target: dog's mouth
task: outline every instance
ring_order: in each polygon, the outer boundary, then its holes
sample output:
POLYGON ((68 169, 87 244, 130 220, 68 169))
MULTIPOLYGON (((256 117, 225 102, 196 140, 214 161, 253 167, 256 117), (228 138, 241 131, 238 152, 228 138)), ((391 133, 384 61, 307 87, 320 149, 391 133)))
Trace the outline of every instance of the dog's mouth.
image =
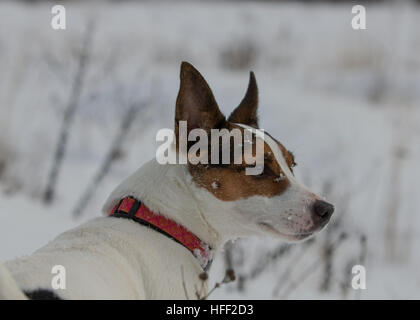
POLYGON ((302 232, 291 234, 281 232, 274 227, 270 224, 266 222, 257 222, 258 226, 265 231, 267 231, 273 234, 278 237, 280 237, 283 239, 287 238, 286 239, 290 241, 298 241, 303 240, 309 237, 315 233, 313 232, 302 232))

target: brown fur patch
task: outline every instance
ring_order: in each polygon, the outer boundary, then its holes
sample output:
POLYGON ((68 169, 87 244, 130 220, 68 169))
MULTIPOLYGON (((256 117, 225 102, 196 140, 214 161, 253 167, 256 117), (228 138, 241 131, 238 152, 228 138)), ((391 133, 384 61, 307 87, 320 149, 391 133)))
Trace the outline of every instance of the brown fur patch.
MULTIPOLYGON (((227 201, 234 201, 240 199, 245 199, 254 196, 258 196, 273 197, 281 194, 286 190, 290 183, 282 171, 274 156, 272 151, 268 144, 264 142, 264 172, 260 175, 246 175, 245 170, 247 166, 242 157, 242 164, 233 164, 232 160, 230 164, 215 165, 209 164, 210 165, 201 164, 195 165, 189 164, 189 169, 194 181, 197 185, 205 188, 220 200, 227 201), (283 179, 276 179, 283 174, 283 179)), ((293 163, 292 157, 283 145, 278 143, 289 166, 293 163)), ((231 131, 234 127, 240 129, 243 135, 243 128, 227 123, 226 128, 231 131)), ((255 147, 252 154, 255 155, 255 147)))

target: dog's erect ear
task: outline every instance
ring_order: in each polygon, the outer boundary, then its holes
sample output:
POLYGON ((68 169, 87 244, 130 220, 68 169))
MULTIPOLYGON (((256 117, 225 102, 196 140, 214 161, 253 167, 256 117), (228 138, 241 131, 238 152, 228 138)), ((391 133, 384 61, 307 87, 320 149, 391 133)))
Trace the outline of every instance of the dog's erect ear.
POLYGON ((253 127, 258 128, 258 118, 257 114, 258 102, 258 89, 256 79, 254 74, 251 70, 248 88, 245 96, 237 108, 233 111, 228 120, 231 122, 245 124, 253 127))
POLYGON ((198 128, 208 130, 222 126, 225 122, 225 116, 221 113, 211 90, 207 83, 200 73, 190 64, 186 62, 182 62, 180 76, 180 87, 176 102, 175 123, 175 129, 176 137, 178 137, 178 129, 179 121, 187 121, 188 133, 193 129, 198 128))

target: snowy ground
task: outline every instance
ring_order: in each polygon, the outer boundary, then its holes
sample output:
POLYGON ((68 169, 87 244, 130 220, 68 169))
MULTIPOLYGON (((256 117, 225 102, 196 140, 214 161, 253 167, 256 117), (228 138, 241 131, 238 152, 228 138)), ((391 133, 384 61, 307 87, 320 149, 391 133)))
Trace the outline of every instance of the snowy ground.
MULTIPOLYGON (((0 261, 32 252, 61 232, 99 214, 103 202, 115 185, 154 155, 156 130, 172 126, 180 60, 190 61, 206 76, 222 109, 227 113, 237 105, 245 92, 250 68, 255 71, 260 89, 260 117, 263 128, 282 141, 297 156, 297 175, 312 188, 326 195, 337 208, 331 226, 312 242, 287 247, 273 239, 247 239, 235 241, 232 251, 233 264, 240 280, 215 292, 213 298, 346 298, 420 298, 420 240, 419 195, 420 80, 420 9, 409 5, 368 6, 367 31, 355 31, 350 28, 351 6, 254 3, 236 5, 229 3, 132 3, 78 2, 67 5, 67 31, 55 31, 50 28, 50 4, 27 5, 13 2, 1 2, 0 8, 0 164, 5 163, 0 182, 0 261), (69 147, 57 187, 57 200, 48 207, 41 202, 41 194, 45 188, 63 111, 68 101, 77 64, 77 57, 88 21, 93 21, 91 51, 81 100, 71 132, 69 147), (132 103, 148 100, 152 99, 140 112, 121 149, 122 157, 115 162, 81 218, 73 219, 72 212, 103 159, 116 133, 123 114, 132 103), (352 265, 361 263, 367 268, 367 291, 355 291, 350 287, 352 265), (348 236, 341 242, 336 241, 343 231, 348 236)), ((223 278, 224 259, 221 255, 210 274, 215 280, 223 278)))

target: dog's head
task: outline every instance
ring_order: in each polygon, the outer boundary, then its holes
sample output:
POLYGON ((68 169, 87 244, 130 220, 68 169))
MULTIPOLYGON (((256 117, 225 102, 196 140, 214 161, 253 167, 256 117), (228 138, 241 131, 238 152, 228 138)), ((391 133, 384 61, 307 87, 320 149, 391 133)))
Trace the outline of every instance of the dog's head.
MULTIPOLYGON (((274 235, 290 241, 301 240, 322 229, 328 222, 334 210, 333 205, 329 204, 296 180, 292 169, 296 165, 293 154, 283 145, 269 134, 260 130, 257 116, 258 98, 258 91, 255 76, 251 71, 247 93, 240 104, 227 119, 220 111, 210 88, 199 72, 189 63, 183 62, 181 66, 181 82, 176 104, 175 125, 178 153, 182 145, 181 122, 186 121, 186 130, 188 135, 193 129, 202 129, 209 134, 207 150, 197 150, 201 159, 208 159, 208 164, 188 161, 188 170, 195 188, 201 189, 198 201, 205 202, 206 207, 211 206, 211 201, 216 202, 221 215, 236 215, 227 219, 220 219, 219 223, 235 224, 234 228, 241 228, 240 234, 262 233, 274 235), (218 149, 220 153, 226 147, 220 145, 222 139, 216 141, 210 138, 212 129, 224 130, 224 134, 230 134, 233 130, 240 131, 244 137, 247 130, 256 129, 249 142, 252 146, 247 150, 254 156, 262 152, 259 156, 263 159, 263 167, 258 174, 247 174, 247 168, 251 166, 246 161, 245 141, 235 142, 232 136, 228 138, 230 142, 229 148, 230 152, 235 148, 234 144, 242 150, 241 160, 235 162, 231 154, 228 163, 214 164, 212 151, 218 149), (252 147, 257 145, 258 138, 263 142, 263 148, 252 147)), ((185 150, 193 148, 190 140, 185 150)))

